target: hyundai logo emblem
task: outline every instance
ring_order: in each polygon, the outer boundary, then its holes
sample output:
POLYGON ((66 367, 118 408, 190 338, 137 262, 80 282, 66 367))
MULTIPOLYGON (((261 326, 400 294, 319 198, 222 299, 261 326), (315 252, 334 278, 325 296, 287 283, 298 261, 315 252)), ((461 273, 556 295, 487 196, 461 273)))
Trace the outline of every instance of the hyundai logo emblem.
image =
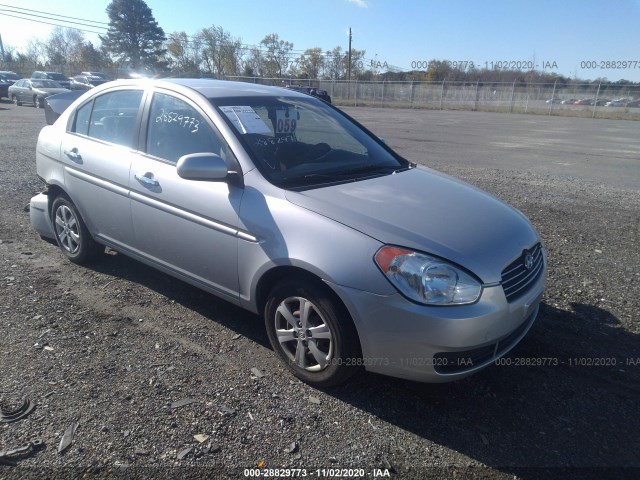
POLYGON ((524 252, 524 258, 523 262, 526 269, 526 270, 530 270, 533 268, 534 264, 534 259, 532 254, 528 252, 524 252))

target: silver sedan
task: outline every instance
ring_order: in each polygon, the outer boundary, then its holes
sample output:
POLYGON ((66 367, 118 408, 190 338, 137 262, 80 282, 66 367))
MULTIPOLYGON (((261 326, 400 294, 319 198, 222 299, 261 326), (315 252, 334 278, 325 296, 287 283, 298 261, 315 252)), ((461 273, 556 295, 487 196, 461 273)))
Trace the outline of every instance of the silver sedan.
POLYGON ((537 315, 546 277, 546 255, 540 237, 524 215, 490 195, 460 181, 405 160, 345 113, 315 98, 286 89, 232 82, 175 79, 110 82, 82 94, 53 124, 42 129, 37 144, 37 172, 46 184, 46 190, 31 200, 31 221, 41 235, 55 239, 64 255, 77 264, 89 261, 107 246, 262 316, 274 351, 297 377, 318 387, 337 385, 361 369, 419 381, 442 382, 461 378, 487 366, 514 347, 527 334, 537 315))

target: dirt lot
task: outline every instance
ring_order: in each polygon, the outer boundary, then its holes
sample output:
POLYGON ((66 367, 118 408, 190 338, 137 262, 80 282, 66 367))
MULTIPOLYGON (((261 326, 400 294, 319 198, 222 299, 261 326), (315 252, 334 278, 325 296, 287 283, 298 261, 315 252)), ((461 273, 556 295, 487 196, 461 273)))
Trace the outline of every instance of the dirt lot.
POLYGON ((591 120, 554 118, 550 129, 566 127, 564 143, 546 148, 539 162, 527 162, 526 150, 541 147, 530 141, 531 117, 514 115, 347 109, 410 159, 423 162, 482 187, 524 211, 540 232, 549 252, 549 279, 540 316, 529 335, 501 364, 454 384, 425 385, 365 373, 344 387, 320 392, 296 380, 281 367, 268 345, 261 319, 120 255, 105 255, 89 268, 67 263, 56 247, 41 240, 30 227, 26 204, 41 187, 35 173, 35 144, 39 129, 44 125, 44 112, 31 107, 16 107, 4 101, 0 105, 0 403, 6 408, 19 406, 25 397, 38 404, 34 412, 21 421, 0 425, 0 452, 41 438, 45 447, 15 459, 17 466, 0 466, 0 479, 83 476, 239 478, 263 461, 265 468, 294 467, 314 478, 372 477, 388 471, 393 478, 639 478, 640 416, 637 409, 640 390, 640 201, 637 151, 630 133, 637 124, 609 124, 617 133, 602 132, 603 179, 599 182, 592 148, 585 144, 591 120), (468 132, 489 122, 504 123, 522 144, 518 149, 468 132), (66 429, 77 421, 74 443, 60 455, 57 450, 66 429), (195 402, 173 409, 173 402, 191 398, 195 402), (609 149, 636 153, 607 155, 609 149), (620 183, 610 171, 619 168, 620 183), (567 169, 568 157, 576 166, 567 169))

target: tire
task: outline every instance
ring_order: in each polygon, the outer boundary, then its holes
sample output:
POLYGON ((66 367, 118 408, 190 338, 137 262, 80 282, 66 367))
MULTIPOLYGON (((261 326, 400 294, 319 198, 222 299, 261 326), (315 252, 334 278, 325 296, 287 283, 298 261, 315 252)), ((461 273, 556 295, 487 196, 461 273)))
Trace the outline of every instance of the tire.
POLYGON ((65 195, 59 195, 54 201, 51 208, 51 216, 55 234, 56 242, 64 254, 71 262, 79 264, 85 263, 96 256, 100 250, 99 246, 92 237, 74 204, 65 195))
POLYGON ((342 384, 361 369, 360 364, 361 353, 354 325, 345 308, 322 286, 305 279, 283 281, 274 287, 269 295, 265 308, 264 316, 267 333, 272 347, 297 378, 313 386, 323 388, 342 384), (307 314, 301 313, 303 309, 307 314))
POLYGON ((34 96, 33 101, 35 108, 37 108, 39 109, 44 107, 44 100, 39 98, 36 96, 34 96))
POLYGON ((22 103, 18 98, 16 95, 12 95, 12 100, 16 106, 21 106, 22 104, 22 103))

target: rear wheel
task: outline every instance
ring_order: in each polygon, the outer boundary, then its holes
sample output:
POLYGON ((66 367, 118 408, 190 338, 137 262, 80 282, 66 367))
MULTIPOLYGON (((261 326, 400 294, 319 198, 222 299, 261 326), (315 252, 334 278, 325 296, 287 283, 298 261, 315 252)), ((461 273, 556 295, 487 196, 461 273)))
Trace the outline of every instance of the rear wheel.
POLYGON ((91 236, 75 206, 66 196, 60 195, 54 201, 52 207, 52 217, 55 233, 56 242, 62 251, 67 257, 71 261, 79 264, 87 261, 94 257, 99 251, 99 246, 91 236))
POLYGON ((342 305, 324 288, 306 279, 284 281, 274 287, 269 296, 265 309, 265 325, 271 345, 295 376, 307 383, 317 387, 328 387, 342 384, 360 369, 360 350, 354 325, 350 317, 342 305))

